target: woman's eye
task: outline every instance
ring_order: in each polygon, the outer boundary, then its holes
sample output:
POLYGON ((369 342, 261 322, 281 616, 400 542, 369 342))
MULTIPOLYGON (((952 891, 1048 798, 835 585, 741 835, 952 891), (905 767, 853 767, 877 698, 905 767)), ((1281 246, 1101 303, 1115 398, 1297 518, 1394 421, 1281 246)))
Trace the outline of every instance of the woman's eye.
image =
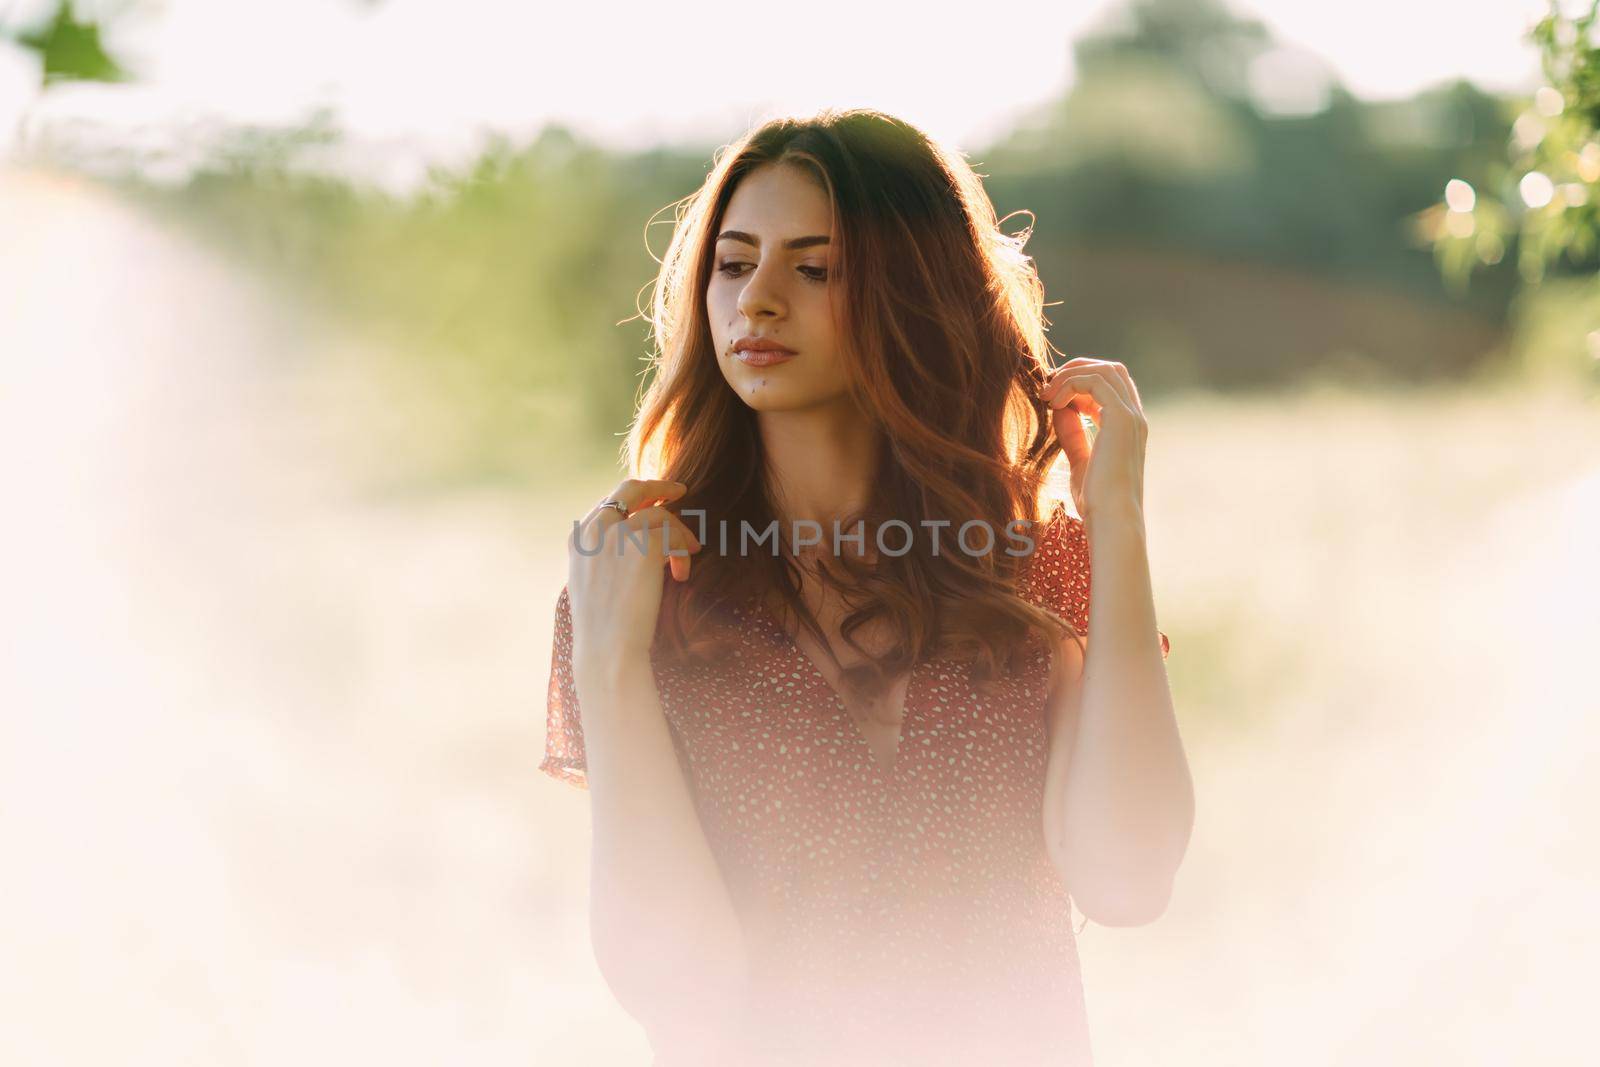
MULTIPOLYGON (((753 264, 734 261, 725 261, 719 265, 718 271, 726 276, 736 278, 742 276, 743 272, 742 268, 752 267, 753 264)), ((808 267, 797 268, 808 280, 819 283, 827 280, 828 272, 826 268, 808 267)))

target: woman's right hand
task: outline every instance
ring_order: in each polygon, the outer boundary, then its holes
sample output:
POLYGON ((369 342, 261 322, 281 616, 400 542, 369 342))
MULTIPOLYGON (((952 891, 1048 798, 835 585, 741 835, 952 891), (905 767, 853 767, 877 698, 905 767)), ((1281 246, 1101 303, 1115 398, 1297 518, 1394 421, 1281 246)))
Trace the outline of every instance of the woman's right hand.
POLYGON ((567 586, 574 633, 574 659, 602 656, 613 662, 632 657, 647 657, 653 641, 664 590, 663 563, 670 563, 676 580, 687 581, 691 556, 667 556, 667 546, 678 552, 698 552, 702 547, 684 522, 656 502, 676 499, 688 490, 683 483, 673 481, 626 479, 609 495, 628 507, 627 518, 613 508, 596 505, 569 536, 569 573, 567 586))

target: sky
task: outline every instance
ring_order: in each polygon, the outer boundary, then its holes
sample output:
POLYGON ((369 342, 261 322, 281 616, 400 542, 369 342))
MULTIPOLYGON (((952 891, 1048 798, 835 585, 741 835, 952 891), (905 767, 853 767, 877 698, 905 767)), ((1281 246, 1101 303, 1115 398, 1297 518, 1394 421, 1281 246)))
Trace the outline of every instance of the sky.
MULTIPOLYGON (((91 123, 126 144, 170 145, 173 129, 194 129, 208 122, 291 123, 325 103, 386 179, 402 183, 427 159, 469 158, 488 128, 528 136, 549 120, 563 120, 615 148, 689 139, 725 141, 769 115, 833 106, 872 106, 896 114, 963 149, 985 142, 1027 110, 1064 92, 1074 79, 1070 41, 1107 18, 1115 3, 986 3, 966 19, 905 16, 904 4, 818 0, 809 4, 601 3, 561 5, 557 13, 490 0, 82 0, 82 9, 127 8, 107 35, 112 51, 141 77, 138 87, 77 86, 36 95, 37 66, 30 54, 0 41, 0 128, 80 130, 91 123)), ((1548 0, 1340 0, 1228 0, 1235 13, 1261 19, 1288 50, 1258 72, 1277 85, 1306 69, 1295 53, 1321 55, 1345 89, 1371 99, 1400 97, 1447 79, 1466 76, 1489 90, 1530 91, 1539 84, 1536 52, 1523 38, 1548 0)), ((0 0, 0 26, 20 26, 49 10, 51 0, 0 0)))

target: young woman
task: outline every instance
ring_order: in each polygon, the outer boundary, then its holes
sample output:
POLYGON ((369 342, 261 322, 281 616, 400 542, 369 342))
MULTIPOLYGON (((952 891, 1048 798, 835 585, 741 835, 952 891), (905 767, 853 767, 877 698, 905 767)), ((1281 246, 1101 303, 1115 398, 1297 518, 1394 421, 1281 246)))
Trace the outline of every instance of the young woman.
POLYGON ((964 160, 905 123, 866 109, 763 124, 720 154, 703 188, 684 205, 655 290, 656 369, 627 443, 630 477, 573 527, 567 585, 558 596, 544 771, 592 792, 591 930, 598 964, 620 1002, 647 1030, 659 1064, 1091 1063, 1071 909, 1107 926, 1149 923, 1162 913, 1193 826, 1193 790, 1167 681, 1146 556, 1142 495, 1146 424, 1135 385, 1121 363, 1080 357, 1050 370, 1041 284, 1019 238, 1002 234, 982 184, 964 160), (1076 516, 1048 498, 1048 474, 1064 451, 1076 516))

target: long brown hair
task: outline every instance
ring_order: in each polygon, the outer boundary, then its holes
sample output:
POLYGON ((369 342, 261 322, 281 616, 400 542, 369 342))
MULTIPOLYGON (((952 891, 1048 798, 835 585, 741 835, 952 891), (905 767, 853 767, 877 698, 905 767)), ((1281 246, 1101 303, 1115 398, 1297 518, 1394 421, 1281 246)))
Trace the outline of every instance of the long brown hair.
MULTIPOLYGON (((871 500, 841 528, 854 533, 857 518, 874 545, 879 523, 898 518, 919 531, 924 520, 948 520, 950 533, 974 518, 995 530, 996 547, 986 555, 915 550, 868 565, 838 554, 828 577, 851 607, 841 626, 845 642, 867 657, 851 634, 875 618, 899 619, 899 639, 887 654, 842 672, 841 681, 854 695, 875 695, 924 656, 949 655, 971 662, 979 684, 1013 669, 1029 632, 1055 643, 1074 630, 1054 612, 1041 610, 1017 594, 1017 578, 1028 557, 1008 555, 1003 532, 1014 519, 1028 520, 1037 539, 1048 473, 1061 447, 1049 430, 1049 409, 1040 396, 1054 350, 1045 337, 1044 291, 1032 260, 1021 251, 1032 227, 1014 237, 1001 231, 992 203, 966 160, 904 122, 872 109, 825 110, 809 118, 782 118, 765 123, 719 151, 701 189, 679 202, 675 230, 657 276, 649 320, 655 342, 653 374, 626 442, 626 461, 633 476, 673 479, 690 487, 669 509, 702 511, 711 530, 721 521, 763 530, 776 518, 756 415, 724 381, 713 346, 705 301, 719 223, 740 179, 765 163, 797 166, 826 190, 834 217, 835 276, 843 297, 833 302, 853 399, 882 433, 871 500)), ((672 582, 662 639, 673 660, 705 661, 723 650, 730 606, 772 593, 782 599, 825 649, 830 646, 800 596, 799 567, 785 554, 717 555, 712 535, 694 560, 689 583, 672 582)))

